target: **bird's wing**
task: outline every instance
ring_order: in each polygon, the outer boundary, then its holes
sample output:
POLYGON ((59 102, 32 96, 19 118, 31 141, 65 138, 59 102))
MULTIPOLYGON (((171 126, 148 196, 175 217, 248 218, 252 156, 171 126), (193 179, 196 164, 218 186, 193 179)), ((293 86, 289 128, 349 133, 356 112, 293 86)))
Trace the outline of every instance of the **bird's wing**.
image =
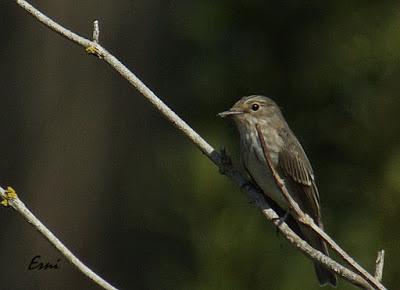
POLYGON ((292 142, 288 142, 286 147, 283 148, 279 154, 278 169, 279 173, 283 174, 282 178, 285 178, 289 191, 294 199, 298 202, 300 207, 314 219, 317 224, 320 223, 320 214, 319 195, 311 165, 303 149, 297 139, 295 139, 294 135, 290 134, 293 138, 292 142))

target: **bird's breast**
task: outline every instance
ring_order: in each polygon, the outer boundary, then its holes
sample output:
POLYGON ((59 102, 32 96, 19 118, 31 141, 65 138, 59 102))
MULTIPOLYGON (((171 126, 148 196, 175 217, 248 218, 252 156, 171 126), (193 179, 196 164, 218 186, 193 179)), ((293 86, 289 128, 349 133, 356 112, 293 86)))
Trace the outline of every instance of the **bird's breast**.
MULTIPOLYGON (((242 161, 248 172, 257 184, 263 191, 267 195, 277 203, 282 209, 287 210, 287 203, 281 192, 280 188, 277 186, 265 157, 258 135, 250 134, 246 138, 242 138, 241 151, 242 161)), ((278 163, 279 155, 279 149, 275 144, 271 144, 267 138, 264 139, 267 146, 269 157, 275 167, 278 163)))

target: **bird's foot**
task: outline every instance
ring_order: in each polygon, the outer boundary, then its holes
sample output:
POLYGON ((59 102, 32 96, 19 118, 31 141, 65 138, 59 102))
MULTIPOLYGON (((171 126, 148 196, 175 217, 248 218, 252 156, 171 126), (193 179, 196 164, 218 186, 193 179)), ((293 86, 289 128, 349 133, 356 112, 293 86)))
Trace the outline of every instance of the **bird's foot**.
POLYGON ((273 221, 277 227, 276 228, 276 235, 279 236, 279 227, 282 223, 286 222, 287 218, 288 218, 289 214, 287 211, 284 215, 273 220, 273 221))
POLYGON ((250 204, 254 205, 259 208, 262 209, 266 207, 266 202, 264 196, 260 193, 261 191, 253 182, 249 181, 247 181, 240 186, 240 188, 246 192, 247 197, 250 204))
POLYGON ((219 154, 220 153, 221 166, 220 166, 219 170, 222 175, 225 175, 227 168, 232 167, 232 161, 230 157, 229 157, 225 148, 224 147, 220 150, 219 154))

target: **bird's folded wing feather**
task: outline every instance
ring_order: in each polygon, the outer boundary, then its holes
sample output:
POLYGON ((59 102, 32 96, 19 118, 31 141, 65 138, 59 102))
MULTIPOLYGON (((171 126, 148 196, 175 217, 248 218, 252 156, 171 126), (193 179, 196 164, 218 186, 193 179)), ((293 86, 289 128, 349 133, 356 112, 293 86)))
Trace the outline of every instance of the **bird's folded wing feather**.
POLYGON ((291 142, 291 148, 286 147, 279 153, 278 170, 284 176, 280 176, 285 179, 290 187, 292 196, 303 210, 312 216, 316 223, 319 223, 320 217, 319 194, 316 185, 312 168, 301 146, 296 139, 295 142, 291 142))

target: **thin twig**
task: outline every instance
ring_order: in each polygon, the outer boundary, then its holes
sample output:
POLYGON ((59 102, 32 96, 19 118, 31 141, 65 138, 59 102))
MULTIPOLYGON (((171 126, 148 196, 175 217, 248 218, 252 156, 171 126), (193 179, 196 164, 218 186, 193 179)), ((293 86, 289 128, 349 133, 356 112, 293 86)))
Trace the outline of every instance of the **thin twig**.
POLYGON ((116 290, 116 288, 95 273, 78 259, 48 228, 34 215, 16 195, 9 199, 8 193, 5 189, 0 186, 0 196, 7 202, 6 204, 10 206, 20 214, 29 223, 45 237, 65 258, 75 266, 83 273, 97 284, 105 289, 110 290, 116 290))
POLYGON ((385 255, 385 251, 383 250, 379 250, 378 253, 376 261, 375 275, 374 275, 375 277, 378 281, 382 281, 383 275, 384 261, 385 255))
POLYGON ((46 26, 75 43, 84 47, 88 53, 96 55, 107 63, 136 88, 164 117, 176 127, 227 176, 247 192, 255 200, 257 205, 262 211, 266 218, 277 225, 279 229, 287 239, 305 254, 340 275, 351 283, 365 289, 375 289, 366 280, 359 275, 349 270, 311 247, 291 230, 285 222, 276 223, 277 215, 268 205, 265 201, 262 193, 251 186, 246 186, 249 182, 233 166, 225 164, 221 155, 184 121, 151 91, 143 82, 115 57, 104 48, 97 43, 84 38, 69 30, 63 27, 46 16, 24 0, 15 0, 17 4, 31 14, 38 20, 46 26))
POLYGON ((263 135, 260 126, 256 124, 257 133, 262 147, 264 156, 267 162, 268 166, 271 171, 276 183, 279 187, 285 198, 290 206, 295 212, 299 221, 308 226, 315 232, 342 258, 356 271, 376 288, 382 290, 386 289, 379 281, 365 270, 349 255, 318 226, 313 220, 310 216, 303 212, 297 203, 292 197, 286 187, 284 180, 280 177, 278 172, 273 164, 268 152, 269 152, 263 135))
POLYGON ((95 43, 99 43, 99 34, 100 36, 99 24, 98 20, 95 20, 93 23, 93 40, 95 43))

